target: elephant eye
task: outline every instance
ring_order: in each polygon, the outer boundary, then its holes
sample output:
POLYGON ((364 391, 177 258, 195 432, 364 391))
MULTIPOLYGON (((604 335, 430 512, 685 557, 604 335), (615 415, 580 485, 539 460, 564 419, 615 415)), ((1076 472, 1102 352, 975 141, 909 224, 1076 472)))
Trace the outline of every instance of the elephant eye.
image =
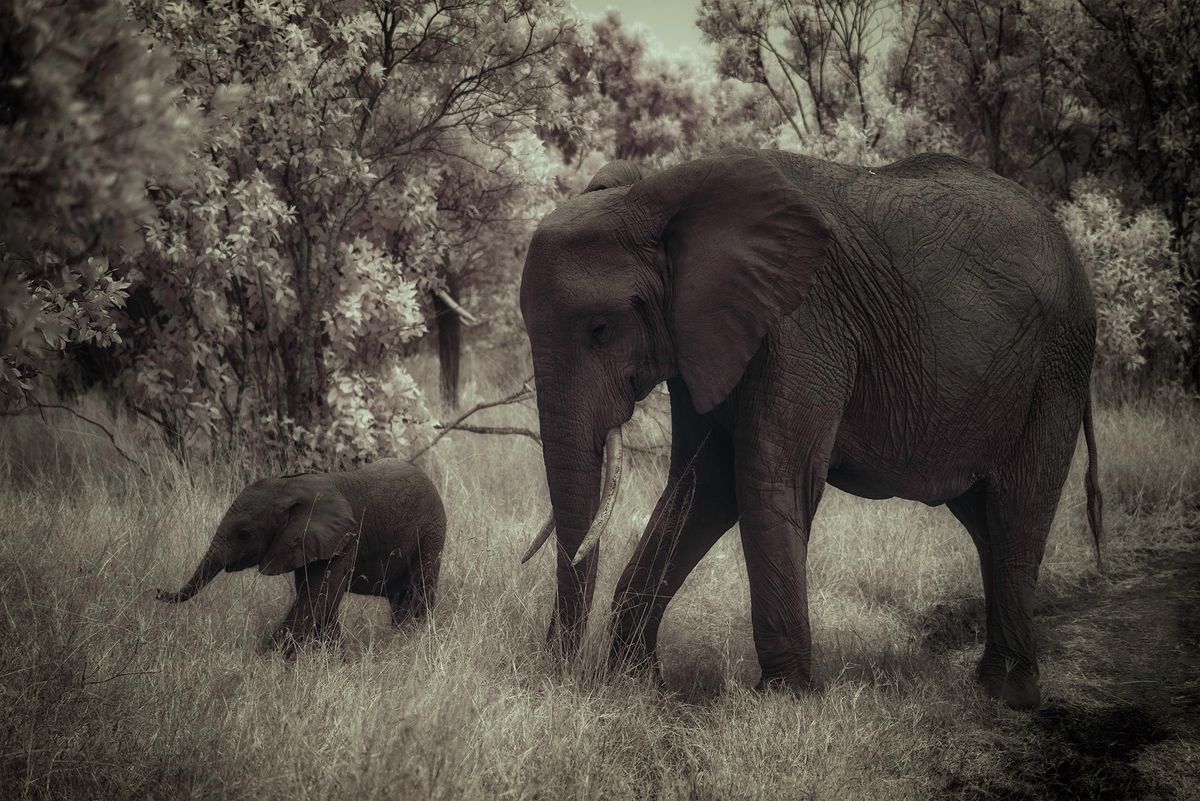
POLYGON ((598 317, 592 319, 588 327, 588 333, 591 344, 595 347, 606 345, 610 337, 611 327, 608 320, 602 317, 598 317))
POLYGON ((236 539, 240 541, 244 541, 249 540, 250 536, 249 532, 245 529, 238 529, 235 534, 236 539))

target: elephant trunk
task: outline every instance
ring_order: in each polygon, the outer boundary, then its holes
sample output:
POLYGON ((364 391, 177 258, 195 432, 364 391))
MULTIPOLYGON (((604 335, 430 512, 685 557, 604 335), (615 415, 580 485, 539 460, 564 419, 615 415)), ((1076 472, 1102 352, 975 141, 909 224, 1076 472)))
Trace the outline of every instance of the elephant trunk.
POLYGON ((582 425, 572 425, 570 414, 559 414, 563 407, 539 391, 539 405, 546 471, 557 543, 556 566, 557 590, 554 610, 546 639, 565 658, 573 657, 581 643, 593 594, 598 562, 598 549, 591 549, 577 564, 574 559, 587 535, 600 505, 602 454, 590 430, 582 425))
MULTIPOLYGON (((618 426, 610 431, 605 444, 605 460, 601 480, 603 495, 600 505, 600 510, 591 524, 588 533, 576 551, 571 563, 578 565, 598 543, 605 530, 613 509, 620 483, 622 464, 622 451, 621 430, 618 426)), ((521 564, 525 563, 536 554, 555 530, 555 516, 552 512, 521 558, 521 564)))
POLYGON ((158 600, 168 603, 179 603, 187 601, 207 585, 218 574, 224 569, 224 561, 217 552, 215 546, 210 546, 194 573, 184 586, 177 592, 171 593, 160 590, 157 595, 158 600))

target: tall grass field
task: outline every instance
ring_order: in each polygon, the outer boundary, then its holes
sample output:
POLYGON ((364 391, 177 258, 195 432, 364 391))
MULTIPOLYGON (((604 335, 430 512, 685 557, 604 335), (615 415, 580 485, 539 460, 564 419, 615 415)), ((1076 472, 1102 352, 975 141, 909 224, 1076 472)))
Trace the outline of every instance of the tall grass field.
MULTIPOLYGON (((1097 429, 1106 515, 1105 576, 1097 573, 1084 514, 1082 441, 1050 537, 1039 586, 1038 624, 1044 704, 1036 713, 1016 713, 983 696, 971 678, 983 642, 981 586, 973 544, 947 510, 896 500, 871 502, 828 490, 818 515, 809 565, 817 686, 810 694, 757 693, 746 574, 736 530, 722 538, 669 607, 660 637, 667 689, 643 679, 605 673, 606 626, 613 587, 666 481, 662 457, 634 452, 601 554, 601 572, 585 652, 563 668, 543 648, 554 587, 549 547, 523 567, 518 558, 549 509, 539 445, 525 438, 453 433, 420 460, 440 489, 450 518, 438 605, 429 620, 395 630, 382 599, 347 596, 340 647, 307 646, 292 662, 258 650, 261 639, 290 603, 291 581, 247 572, 222 575, 192 602, 174 607, 154 601, 154 589, 179 585, 193 569, 225 507, 251 476, 229 459, 174 462, 147 428, 87 395, 79 408, 114 430, 118 443, 150 469, 149 479, 120 457, 96 428, 58 411, 0 421, 0 799, 660 799, 1197 798, 1200 793, 1200 544, 1200 424, 1193 404, 1168 400, 1100 404, 1097 429)), ((523 378, 518 370, 469 383, 466 403, 509 394, 523 378)), ((536 427, 534 410, 518 404, 481 413, 478 422, 536 427)), ((478 356, 463 372, 479 377, 490 359, 478 356)), ((431 365, 423 366, 423 386, 437 386, 431 365)))

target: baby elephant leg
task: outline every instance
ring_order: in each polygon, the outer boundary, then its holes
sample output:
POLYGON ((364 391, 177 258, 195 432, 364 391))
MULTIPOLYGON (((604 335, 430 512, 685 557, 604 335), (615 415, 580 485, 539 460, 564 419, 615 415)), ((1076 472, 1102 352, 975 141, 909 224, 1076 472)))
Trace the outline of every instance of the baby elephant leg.
POLYGON ((311 638, 334 643, 339 637, 338 609, 349 583, 353 560, 349 554, 329 560, 313 562, 295 571, 296 597, 291 609, 269 638, 268 647, 292 654, 298 642, 311 638))
POLYGON ((388 586, 387 595, 391 606, 394 625, 399 626, 410 620, 423 620, 435 603, 438 577, 440 569, 440 551, 430 550, 414 558, 404 575, 388 586))

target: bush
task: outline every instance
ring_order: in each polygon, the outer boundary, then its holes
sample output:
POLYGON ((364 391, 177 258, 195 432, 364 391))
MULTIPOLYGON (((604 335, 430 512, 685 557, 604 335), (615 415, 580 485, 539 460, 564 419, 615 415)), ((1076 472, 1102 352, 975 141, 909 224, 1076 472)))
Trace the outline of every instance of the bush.
POLYGON ((124 305, 128 283, 109 265, 140 246, 140 226, 154 215, 145 187, 152 178, 172 175, 183 167, 183 155, 192 144, 199 117, 183 104, 180 91, 169 84, 175 64, 128 20, 118 0, 73 4, 40 0, 19 0, 0 5, 0 201, 0 400, 0 405, 17 407, 26 403, 36 377, 54 364, 67 346, 104 345, 119 341, 113 314, 124 305))
POLYGON ((1097 307, 1097 368, 1106 379, 1179 380, 1182 376, 1184 341, 1188 321, 1177 254, 1174 249, 1169 222, 1160 210, 1147 208, 1128 215, 1113 192, 1084 181, 1073 190, 1074 200, 1060 204, 1056 213, 1074 244, 1077 255, 1092 278, 1097 307))

